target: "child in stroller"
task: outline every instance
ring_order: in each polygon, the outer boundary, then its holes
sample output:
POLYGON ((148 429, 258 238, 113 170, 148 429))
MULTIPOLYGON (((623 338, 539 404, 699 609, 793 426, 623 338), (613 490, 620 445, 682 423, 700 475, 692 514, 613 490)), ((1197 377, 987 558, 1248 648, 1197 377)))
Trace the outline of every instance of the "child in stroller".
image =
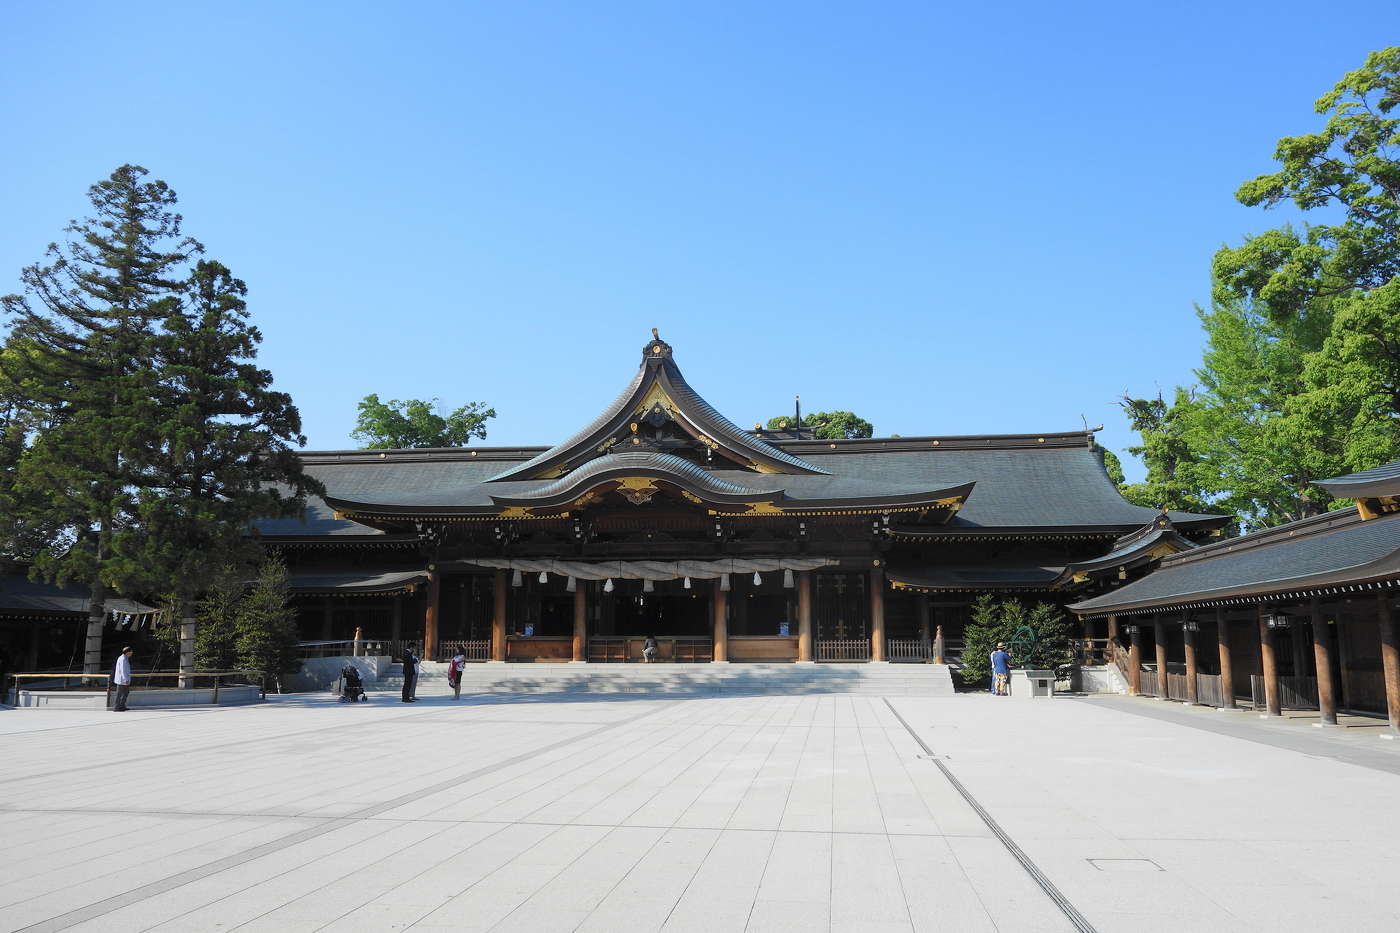
POLYGON ((366 702, 368 698, 362 684, 361 676, 356 668, 352 665, 347 664, 342 670, 341 674, 342 688, 339 702, 366 702))

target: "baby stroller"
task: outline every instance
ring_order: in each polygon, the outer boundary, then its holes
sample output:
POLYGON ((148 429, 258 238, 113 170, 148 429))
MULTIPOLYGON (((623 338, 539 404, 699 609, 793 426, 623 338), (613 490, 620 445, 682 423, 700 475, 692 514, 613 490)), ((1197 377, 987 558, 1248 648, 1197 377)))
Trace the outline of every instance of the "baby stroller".
POLYGON ((341 703, 360 702, 366 702, 368 698, 363 686, 360 674, 354 666, 346 665, 343 669, 341 675, 342 687, 339 699, 341 703))

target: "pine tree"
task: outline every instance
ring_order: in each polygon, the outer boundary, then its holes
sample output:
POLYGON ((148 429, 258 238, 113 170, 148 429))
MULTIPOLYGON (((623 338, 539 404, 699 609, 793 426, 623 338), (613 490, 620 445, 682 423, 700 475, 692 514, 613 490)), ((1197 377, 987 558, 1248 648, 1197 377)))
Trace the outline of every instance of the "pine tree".
POLYGON ((238 660, 244 667, 262 671, 271 678, 281 693, 281 674, 295 672, 299 666, 296 648, 298 636, 294 612, 290 606, 290 587, 286 567, 280 557, 273 555, 264 560, 260 566, 257 579, 239 602, 235 614, 235 648, 238 660))
POLYGON ((272 390, 272 373, 254 365, 261 334, 248 320, 245 285, 220 263, 200 259, 185 282, 181 303, 171 309, 154 341, 157 378, 155 393, 159 403, 154 445, 144 453, 143 485, 135 509, 145 535, 126 542, 125 556, 155 569, 168 581, 180 608, 181 636, 180 670, 193 671, 196 661, 196 620, 193 613, 194 599, 218 580, 229 566, 250 566, 257 557, 256 543, 246 534, 251 520, 262 517, 288 517, 301 514, 308 492, 322 492, 320 484, 304 474, 290 443, 302 444, 299 414, 288 395, 272 390))
POLYGON ((125 544, 143 533, 135 516, 143 452, 154 444, 153 426, 158 423, 154 337, 159 323, 179 305, 180 271, 201 246, 181 236, 175 193, 162 181, 145 182, 146 170, 126 164, 89 190, 92 217, 68 226, 69 241, 48 247, 49 260, 23 269, 24 294, 0 298, 14 322, 3 359, 7 382, 24 385, 28 424, 42 422, 43 430, 32 433, 14 468, 14 496, 4 504, 15 513, 2 518, 46 525, 50 538, 34 554, 36 574, 61 584, 76 583, 91 589, 84 671, 96 672, 102 667, 101 644, 107 594, 163 590, 146 568, 128 559, 125 544))

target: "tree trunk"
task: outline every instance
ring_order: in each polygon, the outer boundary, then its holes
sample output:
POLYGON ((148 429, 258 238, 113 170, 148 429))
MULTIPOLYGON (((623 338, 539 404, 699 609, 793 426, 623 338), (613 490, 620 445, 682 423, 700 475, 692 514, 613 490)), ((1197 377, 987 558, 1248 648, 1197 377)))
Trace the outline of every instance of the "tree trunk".
POLYGON ((180 615, 179 630, 179 685, 182 689, 197 686, 196 679, 185 676, 194 673, 196 666, 195 657, 196 649, 197 621, 192 612, 192 600, 182 598, 175 604, 180 615))
POLYGON ((91 585, 90 591, 84 662, 84 673, 95 674, 103 673, 103 661, 102 657, 103 633, 105 621, 107 592, 104 584, 97 582, 91 585))

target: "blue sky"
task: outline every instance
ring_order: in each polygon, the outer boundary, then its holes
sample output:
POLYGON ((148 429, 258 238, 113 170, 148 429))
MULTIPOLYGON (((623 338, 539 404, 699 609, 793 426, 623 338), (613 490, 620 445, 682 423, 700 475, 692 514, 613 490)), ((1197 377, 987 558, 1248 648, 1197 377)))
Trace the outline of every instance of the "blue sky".
POLYGON ((1397 42, 1400 8, 1375 4, 1363 23, 1313 2, 1140 4, 729 3, 12 4, 0 72, 0 120, 10 143, 0 150, 0 291, 19 288, 18 273, 85 208, 84 190, 124 161, 140 163, 178 190, 187 229, 249 284, 252 314, 266 335, 261 358, 300 405, 310 447, 345 448, 361 396, 486 400, 498 409, 488 443, 551 444, 601 410, 631 378, 650 327, 659 327, 693 385, 741 426, 788 411, 800 391, 806 409, 855 409, 886 435, 1047 432, 1107 423, 1101 441, 1119 451, 1132 441, 1114 399, 1190 381, 1201 343, 1192 304, 1206 300, 1211 253, 1290 217, 1235 204, 1238 183, 1270 169, 1275 140, 1320 126, 1311 103, 1375 48, 1397 42))

